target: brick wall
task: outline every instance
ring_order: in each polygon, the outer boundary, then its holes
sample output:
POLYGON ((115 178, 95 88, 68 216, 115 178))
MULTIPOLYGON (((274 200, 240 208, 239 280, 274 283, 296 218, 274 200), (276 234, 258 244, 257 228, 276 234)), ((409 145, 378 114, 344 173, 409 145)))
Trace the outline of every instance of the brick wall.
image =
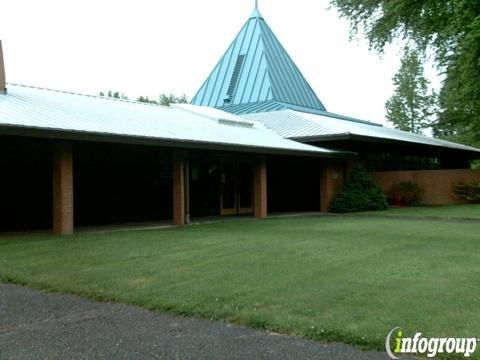
POLYGON ((459 170, 433 170, 411 171, 390 171, 373 173, 377 181, 382 188, 387 191, 395 184, 404 181, 414 181, 425 190, 425 194, 423 198, 422 203, 426 205, 443 205, 460 203, 462 202, 453 195, 453 185, 458 182, 480 181, 480 170, 475 170, 461 169, 459 170))
POLYGON ((321 190, 320 198, 321 206, 321 212, 327 212, 331 203, 335 197, 336 193, 342 190, 344 182, 344 166, 341 160, 328 159, 323 162, 322 166, 321 177, 321 184, 320 182, 321 190))

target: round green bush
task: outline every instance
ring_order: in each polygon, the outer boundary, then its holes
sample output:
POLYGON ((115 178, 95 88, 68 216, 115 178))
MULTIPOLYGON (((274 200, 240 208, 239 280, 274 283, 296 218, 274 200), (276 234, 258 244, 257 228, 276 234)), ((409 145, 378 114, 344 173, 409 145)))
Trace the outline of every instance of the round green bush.
POLYGON ((388 205, 386 197, 381 188, 363 166, 357 164, 353 169, 345 184, 344 189, 336 195, 330 207, 330 211, 334 213, 346 213, 366 211, 384 210, 388 208, 388 205))

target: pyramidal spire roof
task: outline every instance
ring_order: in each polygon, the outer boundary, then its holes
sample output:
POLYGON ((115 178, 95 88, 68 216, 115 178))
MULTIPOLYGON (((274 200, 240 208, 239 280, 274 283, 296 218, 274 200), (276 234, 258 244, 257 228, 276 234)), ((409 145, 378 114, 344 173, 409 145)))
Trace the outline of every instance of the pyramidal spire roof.
POLYGON ((325 111, 325 108, 313 90, 265 21, 259 10, 256 7, 252 14, 226 52, 192 100, 192 104, 219 108, 235 114, 239 114, 272 111, 290 108, 297 110, 309 112, 325 111))

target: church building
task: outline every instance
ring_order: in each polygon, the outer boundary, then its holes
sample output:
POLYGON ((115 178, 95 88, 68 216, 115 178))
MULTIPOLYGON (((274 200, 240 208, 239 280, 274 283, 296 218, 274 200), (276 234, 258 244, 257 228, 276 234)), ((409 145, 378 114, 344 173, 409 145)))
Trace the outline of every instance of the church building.
POLYGON ((7 83, 0 41, 0 232, 52 229, 55 234, 70 234, 79 227, 113 224, 151 224, 169 222, 179 226, 204 217, 235 216, 253 216, 260 219, 274 213, 327 211, 335 193, 341 189, 352 165, 360 161, 373 173, 384 188, 399 180, 412 179, 435 191, 426 195, 426 201, 432 203, 448 203, 452 201, 449 189, 455 181, 480 178, 480 173, 469 170, 469 161, 480 158, 480 149, 391 129, 381 125, 328 111, 256 8, 225 53, 189 104, 162 106, 7 83), (433 186, 431 182, 441 179, 444 183, 433 186))

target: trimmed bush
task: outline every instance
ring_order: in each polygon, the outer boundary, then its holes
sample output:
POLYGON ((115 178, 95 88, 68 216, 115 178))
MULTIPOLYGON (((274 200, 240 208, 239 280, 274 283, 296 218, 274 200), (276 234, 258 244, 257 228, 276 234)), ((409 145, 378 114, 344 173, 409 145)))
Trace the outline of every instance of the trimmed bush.
POLYGON ((387 193, 387 197, 390 204, 394 205, 403 206, 414 206, 419 205, 422 198, 425 192, 418 184, 412 181, 405 181, 393 185, 387 193))
POLYGON ((368 173, 364 167, 360 165, 356 165, 353 169, 345 184, 343 191, 338 193, 334 199, 330 207, 330 211, 336 213, 346 213, 366 211, 384 210, 388 208, 386 197, 382 190, 375 181, 372 176, 368 173))
POLYGON ((454 185, 454 194, 460 199, 467 202, 476 203, 480 203, 480 182, 476 181, 472 181, 467 183, 458 183, 454 185))

